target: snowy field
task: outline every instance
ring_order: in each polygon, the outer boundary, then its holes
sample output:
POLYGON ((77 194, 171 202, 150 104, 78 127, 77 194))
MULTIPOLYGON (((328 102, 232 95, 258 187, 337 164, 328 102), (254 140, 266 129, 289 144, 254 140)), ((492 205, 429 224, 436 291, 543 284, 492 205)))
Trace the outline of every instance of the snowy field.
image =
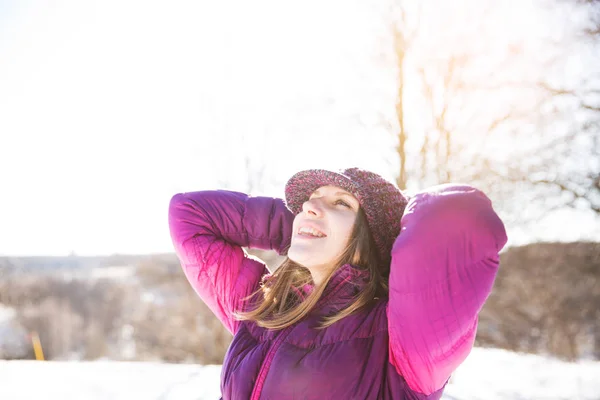
MULTIPOLYGON (((187 399, 219 399, 219 365, 204 366, 173 364, 114 362, 103 361, 81 362, 0 361, 0 400, 35 399, 73 399, 80 400, 113 399, 117 400, 144 399, 182 400, 187 399)), ((568 363, 545 357, 516 354, 501 350, 476 348, 453 377, 445 392, 444 400, 494 400, 498 399, 531 400, 600 400, 600 362, 568 363)))

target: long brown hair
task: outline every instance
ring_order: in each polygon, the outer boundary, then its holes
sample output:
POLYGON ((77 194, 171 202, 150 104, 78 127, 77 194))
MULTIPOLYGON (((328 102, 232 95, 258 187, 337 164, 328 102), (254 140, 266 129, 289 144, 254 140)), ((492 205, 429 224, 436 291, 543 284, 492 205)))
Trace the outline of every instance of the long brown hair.
POLYGON ((235 313, 237 320, 248 320, 255 321, 259 326, 271 329, 283 329, 301 320, 310 313, 321 297, 334 272, 343 265, 350 264, 359 269, 368 271, 369 278, 364 288, 347 307, 330 316, 324 317, 321 323, 321 328, 327 327, 371 303, 375 298, 387 295, 388 289, 389 266, 381 265, 375 244, 364 213, 361 207, 358 212, 348 244, 335 263, 335 267, 326 277, 323 283, 310 292, 304 300, 296 294, 301 292, 304 285, 313 284, 312 277, 308 269, 287 258, 277 270, 262 283, 260 288, 245 300, 254 300, 250 311, 235 313))

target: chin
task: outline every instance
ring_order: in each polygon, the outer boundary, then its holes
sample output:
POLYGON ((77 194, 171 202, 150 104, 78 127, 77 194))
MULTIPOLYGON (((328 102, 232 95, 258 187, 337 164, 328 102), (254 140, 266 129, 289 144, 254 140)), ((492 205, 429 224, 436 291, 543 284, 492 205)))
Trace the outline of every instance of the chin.
POLYGON ((305 257, 301 257, 303 256, 297 254, 290 249, 290 250, 287 255, 290 260, 297 264, 306 268, 309 268, 306 261, 305 257))
POLYGON ((330 265, 335 261, 335 257, 329 254, 328 249, 320 246, 316 247, 300 242, 301 243, 293 243, 288 251, 287 255, 290 260, 310 270, 315 270, 325 268, 323 267, 330 265), (316 254, 319 257, 315 257, 316 254))
POLYGON ((296 254, 288 252, 288 258, 296 264, 308 269, 310 272, 322 269, 325 264, 322 262, 318 262, 318 260, 311 259, 307 257, 296 256, 296 254))

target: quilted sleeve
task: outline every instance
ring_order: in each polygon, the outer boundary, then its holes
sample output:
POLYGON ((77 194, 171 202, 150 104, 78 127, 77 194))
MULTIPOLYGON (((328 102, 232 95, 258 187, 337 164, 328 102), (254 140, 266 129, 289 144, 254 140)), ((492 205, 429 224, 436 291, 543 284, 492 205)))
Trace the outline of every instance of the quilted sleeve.
POLYGON ((389 287, 388 319, 390 360, 412 389, 420 393, 431 394, 444 386, 455 369, 466 359, 472 348, 475 339, 478 314, 491 291, 499 265, 499 252, 507 241, 504 225, 493 209, 490 199, 479 190, 467 185, 440 185, 418 194, 410 200, 402 220, 402 231, 393 245, 389 287))
POLYGON ((239 322, 232 317, 233 312, 243 309, 241 300, 257 289, 260 279, 267 271, 263 263, 246 255, 241 246, 277 251, 281 255, 286 254, 289 247, 292 229, 293 215, 280 199, 265 197, 251 197, 245 194, 236 192, 218 190, 183 193, 174 195, 170 202, 168 219, 172 242, 185 274, 192 287, 232 334, 236 333, 239 322))

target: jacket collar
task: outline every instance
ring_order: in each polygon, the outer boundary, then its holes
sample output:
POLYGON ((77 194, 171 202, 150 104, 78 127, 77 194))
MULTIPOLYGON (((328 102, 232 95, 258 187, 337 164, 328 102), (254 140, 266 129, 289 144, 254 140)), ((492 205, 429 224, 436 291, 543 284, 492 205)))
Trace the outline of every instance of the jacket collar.
MULTIPOLYGON (((325 289, 321 297, 315 307, 314 312, 321 315, 337 312, 349 305, 356 296, 367 285, 369 278, 369 272, 366 270, 362 270, 350 264, 344 264, 334 272, 325 289)), ((299 290, 293 289, 302 300, 314 290, 314 285, 308 284, 299 290)))

